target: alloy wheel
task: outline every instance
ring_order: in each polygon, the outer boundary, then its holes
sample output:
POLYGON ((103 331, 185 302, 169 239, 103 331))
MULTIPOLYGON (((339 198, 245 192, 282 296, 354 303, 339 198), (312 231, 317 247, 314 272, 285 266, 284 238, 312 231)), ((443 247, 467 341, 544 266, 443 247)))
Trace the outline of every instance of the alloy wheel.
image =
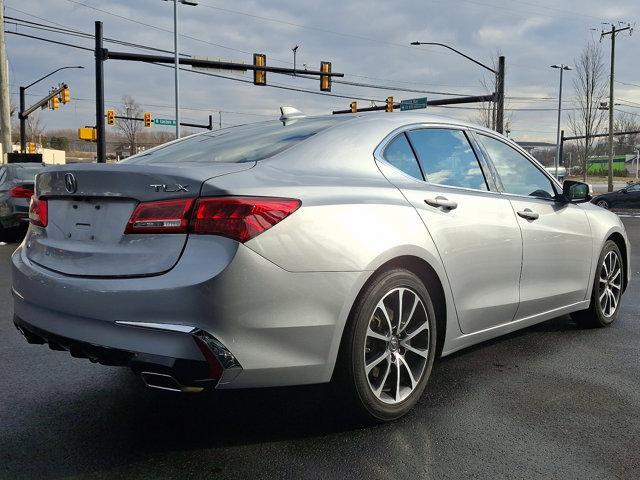
POLYGON ((613 316, 617 308, 622 291, 622 265, 618 254, 614 251, 609 251, 605 256, 601 267, 599 279, 599 304, 604 316, 609 318, 613 316))
POLYGON ((415 291, 406 287, 398 287, 389 291, 380 301, 375 308, 368 325, 364 350, 364 367, 369 386, 374 395, 381 401, 388 404, 396 404, 403 401, 415 390, 423 375, 428 361, 430 337, 429 320, 423 301, 415 291))

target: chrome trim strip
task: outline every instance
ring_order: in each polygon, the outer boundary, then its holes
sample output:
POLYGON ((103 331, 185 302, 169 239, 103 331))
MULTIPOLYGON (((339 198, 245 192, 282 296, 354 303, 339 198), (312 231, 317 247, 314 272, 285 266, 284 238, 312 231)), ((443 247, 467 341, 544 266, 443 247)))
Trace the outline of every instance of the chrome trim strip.
POLYGON ((155 329, 172 331, 184 333, 191 333, 198 329, 192 326, 186 325, 173 324, 155 323, 146 322, 124 321, 115 321, 116 324, 120 325, 137 327, 155 329))
POLYGON ((16 296, 22 300, 24 300, 24 297, 18 292, 17 291, 13 286, 11 290, 12 292, 12 294, 16 296))
MULTIPOLYGON (((464 133, 468 131, 468 127, 457 124, 449 124, 440 122, 434 123, 422 122, 424 123, 414 123, 395 128, 391 133, 387 134, 374 150, 373 155, 375 161, 381 162, 399 172, 408 178, 418 183, 423 186, 434 185, 434 186, 457 189, 474 193, 488 193, 501 195, 501 192, 493 190, 487 184, 487 190, 481 190, 472 188, 450 185, 434 183, 424 179, 418 179, 406 173, 387 161, 384 157, 384 151, 389 143, 397 137, 401 133, 405 133, 413 130, 428 129, 445 129, 462 131, 464 133)), ((485 168, 490 170, 483 160, 479 158, 472 143, 471 139, 467 138, 469 145, 472 149, 482 171, 485 168)), ((488 183, 484 172, 485 182, 488 183)), ((419 159, 415 159, 419 164, 419 159)))

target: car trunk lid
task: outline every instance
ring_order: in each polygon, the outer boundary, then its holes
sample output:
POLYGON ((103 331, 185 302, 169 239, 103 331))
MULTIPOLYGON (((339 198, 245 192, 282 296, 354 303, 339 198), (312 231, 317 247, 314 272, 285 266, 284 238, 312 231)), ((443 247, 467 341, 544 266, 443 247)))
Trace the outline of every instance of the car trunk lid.
POLYGON ((156 275, 170 270, 179 259, 187 238, 187 233, 163 234, 125 234, 126 225, 139 202, 194 198, 198 197, 202 184, 209 179, 249 169, 256 164, 249 163, 211 164, 207 166, 111 164, 104 165, 88 164, 49 169, 38 175, 36 182, 36 195, 48 201, 48 222, 46 228, 33 228, 27 242, 27 257, 37 264, 63 274, 90 277, 122 277, 156 275))

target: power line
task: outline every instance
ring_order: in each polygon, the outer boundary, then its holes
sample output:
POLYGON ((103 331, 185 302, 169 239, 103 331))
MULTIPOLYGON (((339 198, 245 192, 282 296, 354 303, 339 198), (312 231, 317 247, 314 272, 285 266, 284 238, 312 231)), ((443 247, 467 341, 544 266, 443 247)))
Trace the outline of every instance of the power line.
MULTIPOLYGON (((381 99, 375 99, 364 97, 312 91, 284 84, 272 83, 268 83, 267 87, 312 94, 328 97, 351 99, 375 102, 385 102, 381 99)), ((6 31, 6 33, 22 36, 43 41, 93 52, 94 49, 89 48, 36 36, 24 34, 18 32, 6 31)), ((197 74, 205 75, 244 83, 254 84, 252 81, 196 70, 188 69, 181 67, 180 70, 197 74)), ((151 62, 152 64, 170 68, 175 68, 172 66, 151 62)))
MULTIPOLYGON (((165 32, 172 33, 172 31, 159 26, 145 23, 103 10, 76 0, 67 0, 68 2, 77 4, 121 19, 159 30, 165 32)), ((392 79, 345 73, 346 76, 375 80, 407 84, 439 86, 455 86, 446 84, 426 84, 422 82, 411 81, 392 79)), ((246 54, 251 55, 251 53, 243 50, 225 46, 188 35, 180 34, 180 36, 186 38, 246 54)), ((16 8, 7 6, 9 8, 29 16, 69 29, 70 27, 44 18, 16 8)), ((291 64, 292 62, 271 57, 272 60, 282 63, 291 64)), ((401 44, 392 44, 392 45, 410 48, 410 46, 401 44)), ((152 49, 150 47, 138 45, 136 48, 152 49)), ((458 85, 458 87, 475 87, 475 85, 458 85)), ((446 53, 434 51, 433 53, 444 55, 446 53)), ((394 91, 403 91, 395 87, 394 87, 394 91)), ((369 39, 372 41, 379 41, 375 39, 369 39)), ((167 50, 159 49, 162 52, 167 50)), ((89 35, 83 32, 84 35, 89 35)), ((201 4, 206 7, 207 5, 201 4)))
POLYGON ((622 113, 628 114, 634 116, 640 116, 640 114, 633 112, 631 112, 617 108, 614 108, 614 110, 619 112, 622 113))
MULTIPOLYGON (((73 36, 86 39, 94 40, 94 35, 84 32, 67 28, 63 28, 30 21, 9 16, 5 16, 5 19, 13 20, 4 23, 14 25, 17 27, 24 27, 48 32, 73 36)), ((174 53, 172 51, 133 43, 106 37, 102 39, 106 42, 152 51, 167 53, 174 53)), ((181 54, 188 57, 190 55, 181 54)))
MULTIPOLYGON (((409 45, 385 41, 361 35, 336 31, 314 26, 306 25, 279 19, 254 14, 215 6, 200 2, 199 3, 200 6, 211 9, 262 20, 308 29, 345 37, 354 38, 362 40, 374 42, 391 46, 414 49, 409 45)), ((434 52, 440 54, 446 54, 441 52, 434 52)), ((76 0, 67 0, 71 2, 76 0)))
MULTIPOLYGON (((173 34, 173 31, 159 26, 147 23, 101 9, 77 0, 65 0, 71 3, 85 7, 123 20, 141 25, 160 31, 173 34)), ((247 51, 219 44, 185 34, 179 34, 179 36, 184 38, 229 50, 250 55, 253 53, 247 51)), ((272 60, 287 64, 292 63, 287 61, 272 58, 272 60)))
POLYGON ((40 40, 60 45, 92 52, 95 50, 93 49, 63 42, 53 40, 41 37, 15 32, 5 30, 5 33, 15 35, 26 37, 28 38, 40 40))
MULTIPOLYGON (((207 108, 185 107, 181 106, 181 110, 205 112, 213 113, 214 112, 221 112, 226 114, 230 114, 252 116, 256 116, 273 117, 277 115, 273 114, 269 114, 249 112, 241 112, 225 110, 213 107, 211 108, 207 108)), ((143 102, 144 107, 153 107, 170 109, 174 107, 174 105, 162 104, 158 104, 143 102)), ((95 98, 89 98, 75 97, 74 95, 73 100, 76 101, 95 102, 95 98)), ((105 99, 105 102, 109 104, 126 104, 122 101, 113 99, 105 99)), ((25 96, 41 97, 47 94, 45 93, 32 93, 26 92, 25 96)), ((19 93, 15 91, 10 93, 15 96, 19 93)), ((9 85, 15 88, 17 85, 9 85)))
POLYGON ((624 85, 631 86, 640 87, 640 84, 631 83, 627 82, 624 82, 616 80, 615 79, 615 83, 623 84, 624 85))
MULTIPOLYGON (((470 94, 465 93, 443 92, 385 85, 379 85, 367 83, 346 81, 342 80, 334 79, 333 83, 350 86, 402 92, 430 94, 452 96, 466 96, 470 94)), ((36 22, 29 21, 13 17, 5 17, 13 21, 7 23, 19 26, 55 33, 75 36, 80 38, 93 39, 93 34, 67 28, 53 27, 36 22)), ((166 53, 174 53, 167 50, 150 47, 130 42, 127 42, 105 37, 104 41, 121 45, 148 50, 158 51, 166 53)), ((303 70, 300 74, 295 75, 295 78, 314 79, 305 75, 303 70)), ((190 57, 190 55, 184 54, 180 55, 190 57)))

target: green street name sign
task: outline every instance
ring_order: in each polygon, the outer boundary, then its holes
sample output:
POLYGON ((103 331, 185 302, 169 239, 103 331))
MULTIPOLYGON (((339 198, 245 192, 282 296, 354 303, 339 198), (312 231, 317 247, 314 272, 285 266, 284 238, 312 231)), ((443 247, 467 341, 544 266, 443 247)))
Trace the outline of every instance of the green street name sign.
POLYGON ((409 99, 401 101, 400 110, 403 111, 427 108, 427 97, 423 97, 421 98, 409 99))
POLYGON ((175 120, 171 119, 155 118, 154 117, 153 122, 155 125, 170 126, 174 126, 176 125, 175 120))

